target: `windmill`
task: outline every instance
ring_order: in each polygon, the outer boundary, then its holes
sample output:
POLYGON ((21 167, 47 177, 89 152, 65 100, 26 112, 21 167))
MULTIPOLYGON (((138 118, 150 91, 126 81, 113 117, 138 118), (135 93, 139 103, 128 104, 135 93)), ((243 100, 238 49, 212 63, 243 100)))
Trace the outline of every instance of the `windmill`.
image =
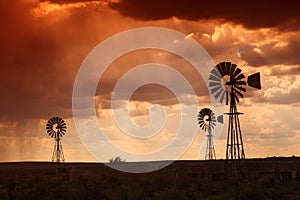
POLYGON ((204 108, 200 110, 198 116, 198 123, 200 127, 203 131, 208 132, 207 137, 207 144, 205 160, 211 160, 216 159, 216 156, 214 147, 212 130, 215 126, 217 121, 218 122, 223 123, 223 117, 222 115, 217 117, 217 120, 215 116, 215 115, 211 109, 207 108, 204 108))
POLYGON ((245 154, 243 144, 242 135, 239 118, 239 115, 244 114, 237 111, 237 103, 239 103, 241 98, 243 98, 246 91, 245 85, 258 89, 261 89, 260 78, 260 72, 248 76, 245 82, 245 75, 241 73, 242 71, 237 65, 230 62, 221 62, 214 67, 211 71, 209 78, 209 86, 211 93, 215 99, 222 103, 226 102, 226 105, 229 105, 230 108, 228 113, 224 113, 229 116, 228 127, 227 141, 226 152, 226 160, 239 160, 245 158, 245 154))
POLYGON ((52 117, 48 122, 46 126, 46 130, 49 136, 53 138, 55 142, 54 149, 52 157, 52 162, 64 162, 64 156, 61 142, 61 138, 66 134, 66 131, 67 127, 65 122, 62 118, 56 117, 52 117))

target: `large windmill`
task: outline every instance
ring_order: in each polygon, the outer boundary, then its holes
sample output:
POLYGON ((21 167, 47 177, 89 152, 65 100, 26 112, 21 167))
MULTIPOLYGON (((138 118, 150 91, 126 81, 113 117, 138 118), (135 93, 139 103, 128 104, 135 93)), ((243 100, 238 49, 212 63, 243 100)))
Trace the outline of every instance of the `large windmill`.
POLYGON ((260 73, 256 73, 248 76, 245 82, 245 75, 241 73, 242 71, 237 65, 230 62, 221 62, 214 67, 211 71, 209 79, 209 87, 213 96, 221 103, 226 103, 230 108, 228 113, 224 113, 229 116, 228 127, 227 141, 226 152, 226 160, 245 159, 245 154, 243 144, 242 135, 239 118, 239 115, 244 114, 237 111, 237 103, 239 103, 241 98, 243 98, 246 91, 245 85, 258 89, 261 89, 260 78, 260 73))
POLYGON ((53 138, 55 142, 54 147, 52 158, 52 162, 63 162, 65 161, 63 151, 61 142, 62 136, 66 134, 66 130, 67 128, 66 124, 64 120, 58 117, 52 117, 48 122, 46 126, 46 130, 49 136, 53 138))

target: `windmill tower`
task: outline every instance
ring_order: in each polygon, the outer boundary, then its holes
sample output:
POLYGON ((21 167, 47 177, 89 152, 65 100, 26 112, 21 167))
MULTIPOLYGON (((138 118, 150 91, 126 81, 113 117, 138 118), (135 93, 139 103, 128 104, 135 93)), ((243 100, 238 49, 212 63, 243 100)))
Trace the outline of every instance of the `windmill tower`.
MULTIPOLYGON (((241 69, 236 67, 238 66, 230 62, 221 62, 212 69, 209 79, 209 87, 211 91, 215 98, 221 103, 226 102, 226 105, 229 105, 229 112, 224 114, 227 114, 229 119, 228 124, 227 138, 226 155, 226 160, 229 161, 240 160, 245 158, 245 154, 240 123, 239 119, 239 115, 244 114, 237 111, 237 105, 240 101, 239 99, 244 97, 244 92, 246 92, 246 85, 257 89, 261 89, 260 78, 260 73, 256 73, 248 76, 247 83, 244 79, 246 78, 241 69)), ((241 172, 240 165, 233 165, 230 169, 230 174, 237 172, 241 172)))
POLYGON ((58 117, 52 117, 48 122, 46 126, 46 130, 49 136, 53 138, 55 142, 54 147, 52 158, 52 162, 63 162, 65 161, 63 151, 61 142, 63 134, 64 135, 65 135, 67 127, 65 121, 62 119, 58 117))
POLYGON ((198 123, 200 127, 204 131, 206 132, 207 130, 207 144, 205 160, 212 160, 216 159, 216 156, 214 146, 212 130, 213 130, 216 124, 216 122, 223 123, 223 116, 218 116, 217 119, 217 121, 215 115, 211 109, 207 108, 202 108, 204 109, 201 109, 198 115, 198 123))

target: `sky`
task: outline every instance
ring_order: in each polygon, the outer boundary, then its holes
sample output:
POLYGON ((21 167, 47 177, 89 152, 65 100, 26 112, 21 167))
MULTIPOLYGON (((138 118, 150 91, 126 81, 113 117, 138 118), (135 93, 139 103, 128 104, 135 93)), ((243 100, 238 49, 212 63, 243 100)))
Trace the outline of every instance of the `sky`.
MULTIPOLYGON (((85 148, 79 137, 74 124, 72 112, 72 92, 77 73, 83 61, 95 47, 106 39, 118 33, 135 28, 150 27, 161 27, 181 32, 201 44, 215 62, 229 61, 237 64, 246 75, 260 71, 262 80, 262 90, 248 88, 244 98, 237 107, 244 115, 240 116, 246 158, 300 155, 300 30, 300 15, 296 1, 225 1, 189 0, 185 1, 163 0, 102 0, 98 1, 80 0, 13 0, 0 2, 0 58, 1 62, 0 85, 1 100, 0 109, 0 161, 50 161, 52 154, 54 141, 46 134, 45 125, 50 117, 57 116, 64 118, 68 125, 67 133, 62 142, 66 161, 75 162, 97 161, 85 148)), ((153 84, 140 87, 133 95, 129 104, 129 113, 133 121, 143 126, 151 123, 148 110, 154 104, 160 104, 166 109, 168 120, 160 136, 154 137, 147 144, 124 136, 112 118, 110 103, 114 86, 120 77, 135 66, 151 62, 162 63, 171 66, 186 77, 194 89, 201 107, 210 106, 208 91, 201 76, 197 75, 189 63, 176 55, 160 50, 146 49, 129 53, 118 58, 110 65, 101 78, 94 99, 99 123, 113 144, 130 151, 140 153, 156 150, 171 140, 178 127, 179 105, 178 100, 167 88, 153 84)), ((199 154, 199 149, 205 139, 205 133, 199 129, 193 143, 179 159, 204 159, 199 154)), ((225 158, 226 130, 226 121, 224 130, 215 145, 217 158, 225 158)), ((103 148, 108 161, 111 157, 120 156, 103 148)), ((171 84, 176 85, 176 80, 171 80, 171 84)))

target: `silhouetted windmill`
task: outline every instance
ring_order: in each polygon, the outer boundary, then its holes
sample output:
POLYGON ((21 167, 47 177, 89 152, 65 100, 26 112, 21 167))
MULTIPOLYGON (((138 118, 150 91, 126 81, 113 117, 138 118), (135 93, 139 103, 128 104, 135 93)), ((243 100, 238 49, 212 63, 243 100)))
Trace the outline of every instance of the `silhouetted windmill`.
POLYGON ((214 147, 213 138, 212 129, 214 129, 216 122, 223 123, 223 116, 218 116, 217 119, 217 121, 215 115, 211 109, 207 108, 202 108, 204 109, 201 109, 198 115, 198 123, 200 127, 204 132, 208 131, 207 135, 207 145, 205 159, 207 160, 211 160, 216 159, 216 156, 214 147))
POLYGON ((58 117, 52 117, 48 122, 46 126, 46 130, 49 136, 53 137, 55 142, 54 149, 52 157, 52 162, 63 162, 65 161, 62 147, 61 142, 61 140, 62 136, 66 134, 66 130, 67 128, 66 124, 64 120, 58 117))
POLYGON ((243 93, 246 92, 246 85, 253 87, 257 89, 261 89, 260 78, 260 73, 256 73, 248 76, 247 82, 243 79, 246 78, 239 67, 237 69, 237 65, 230 62, 221 62, 214 67, 211 72, 209 79, 209 87, 216 100, 219 100, 220 103, 226 102, 227 106, 229 102, 230 108, 228 113, 225 113, 229 116, 228 129, 227 139, 226 156, 226 160, 244 159, 245 155, 240 124, 239 115, 244 113, 238 112, 236 104, 240 101, 239 99, 244 97, 243 93))

